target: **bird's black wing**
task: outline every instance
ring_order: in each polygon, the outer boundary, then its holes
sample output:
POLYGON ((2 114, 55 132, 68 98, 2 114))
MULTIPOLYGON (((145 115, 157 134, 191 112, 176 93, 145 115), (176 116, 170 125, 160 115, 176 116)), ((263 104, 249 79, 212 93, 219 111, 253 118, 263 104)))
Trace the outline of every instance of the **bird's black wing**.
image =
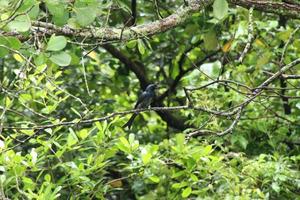
POLYGON ((139 97, 136 103, 134 108, 137 109, 138 105, 143 102, 144 102, 148 95, 147 92, 144 91, 139 97))

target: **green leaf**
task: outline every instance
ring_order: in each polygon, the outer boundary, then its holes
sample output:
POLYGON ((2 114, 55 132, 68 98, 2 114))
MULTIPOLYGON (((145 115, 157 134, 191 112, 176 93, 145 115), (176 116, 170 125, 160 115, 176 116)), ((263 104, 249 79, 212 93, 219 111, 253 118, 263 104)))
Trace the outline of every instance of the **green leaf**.
POLYGON ((11 108, 10 107, 12 104, 12 100, 7 96, 5 99, 5 105, 7 108, 11 108))
POLYGON ((36 1, 34 0, 25 0, 27 1, 23 1, 21 5, 17 10, 17 13, 25 13, 33 7, 36 3, 36 1))
POLYGON ((143 148, 145 149, 142 149, 141 156, 143 164, 146 165, 151 161, 152 156, 151 151, 150 153, 147 149, 143 148))
POLYGON ((186 166, 189 171, 192 171, 196 166, 196 162, 193 158, 189 157, 190 158, 187 158, 185 166, 186 166))
POLYGON ((271 186, 274 191, 278 193, 280 192, 280 187, 277 182, 273 182, 271 186))
POLYGON ((187 186, 187 182, 179 182, 181 183, 176 183, 172 184, 172 186, 171 187, 175 189, 177 189, 187 186))
POLYGON ((300 102, 298 102, 297 104, 296 102, 296 106, 300 111, 300 102))
POLYGON ((9 46, 8 42, 5 37, 1 36, 0 37, 0 45, 6 46, 4 47, 0 47, 0 58, 2 58, 6 56, 9 52, 10 51, 6 48, 4 48, 9 46))
POLYGON ((128 154, 130 154, 131 153, 130 148, 126 147, 124 144, 120 143, 118 143, 117 146, 120 150, 128 154))
POLYGON ((150 176, 149 178, 152 182, 157 183, 161 182, 160 181, 160 178, 156 176, 150 176))
POLYGON ((67 24, 68 22, 68 26, 73 29, 80 29, 81 28, 79 24, 76 19, 77 18, 72 17, 74 18, 69 18, 67 24))
POLYGON ((24 93, 24 94, 19 95, 19 99, 21 102, 25 102, 24 103, 32 100, 32 96, 29 94, 24 93))
POLYGON ((218 40, 216 36, 216 34, 214 30, 210 30, 207 34, 206 32, 203 37, 205 38, 203 38, 204 42, 204 45, 205 49, 210 50, 208 51, 215 50, 216 50, 218 46, 218 40))
POLYGON ((63 1, 58 1, 48 0, 46 2, 47 8, 48 8, 50 13, 52 14, 54 23, 57 25, 61 26, 65 24, 66 24, 67 20, 68 22, 69 17, 69 13, 67 9, 66 8, 67 3, 63 1))
POLYGON ((130 148, 130 145, 128 141, 125 137, 121 137, 120 140, 121 143, 125 146, 129 148, 130 148))
POLYGON ((135 140, 135 135, 133 134, 129 134, 129 138, 128 139, 130 144, 133 144, 135 140))
POLYGON ((213 6, 213 13, 214 17, 220 20, 224 18, 228 13, 228 4, 226 0, 215 0, 213 6))
POLYGON ((80 26, 84 27, 90 24, 95 20, 96 16, 96 9, 92 7, 86 7, 82 8, 76 8, 75 13, 76 11, 76 20, 80 26))
POLYGON ((10 48, 17 50, 18 50, 20 49, 22 44, 21 43, 18 38, 14 37, 6 37, 6 39, 8 43, 10 48))
POLYGON ((172 78, 175 79, 176 77, 180 72, 179 65, 177 63, 174 63, 174 65, 170 66, 169 70, 170 68, 170 73, 172 78))
POLYGON ((192 191, 191 187, 187 187, 187 188, 183 190, 182 195, 183 198, 187 198, 191 193, 192 191))
POLYGON ((21 132, 29 136, 32 136, 34 133, 34 131, 32 130, 21 130, 21 132))
POLYGON ((39 5, 37 5, 33 7, 28 13, 28 14, 30 18, 30 19, 34 20, 37 19, 38 16, 40 12, 39 5))
POLYGON ((27 177, 23 176, 22 179, 22 181, 24 185, 24 189, 26 190, 31 189, 29 190, 34 190, 34 189, 36 185, 37 184, 33 182, 32 179, 31 179, 27 177))
POLYGON ((72 106, 70 109, 78 116, 81 118, 82 118, 81 114, 74 108, 72 106))
POLYGON ((46 174, 44 177, 44 179, 46 182, 50 182, 51 180, 51 175, 50 174, 46 174))
POLYGON ((243 147, 241 148, 246 149, 248 144, 248 141, 245 137, 241 136, 238 138, 239 144, 243 147))
POLYGON ((270 59, 272 55, 272 53, 268 51, 265 52, 261 55, 260 56, 258 60, 257 61, 257 67, 261 67, 266 64, 269 63, 270 59))
POLYGON ((183 149, 185 141, 185 134, 177 134, 176 137, 176 142, 179 148, 179 149, 183 149))
POLYGON ((127 42, 126 46, 131 49, 135 47, 137 43, 137 40, 132 40, 128 42, 127 42))
POLYGON ((67 42, 66 38, 63 36, 58 36, 52 35, 50 38, 49 42, 48 42, 46 50, 51 51, 59 51, 66 47, 67 42))
POLYGON ((204 149, 203 151, 203 155, 207 156, 208 155, 210 154, 212 150, 212 146, 211 145, 207 145, 204 149))
POLYGON ((198 177, 196 175, 192 174, 191 173, 190 177, 192 181, 197 182, 199 181, 198 177))
POLYGON ((199 35, 195 35, 194 37, 193 35, 191 42, 192 44, 196 44, 201 38, 201 36, 199 35))
POLYGON ((172 175, 172 178, 177 178, 186 174, 186 171, 179 171, 175 173, 172 175))
POLYGON ((101 123, 99 122, 95 122, 95 124, 98 130, 97 135, 96 139, 97 138, 96 142, 99 144, 100 144, 102 143, 105 136, 105 130, 103 128, 101 123))
POLYGON ((89 130, 87 129, 83 129, 81 130, 76 134, 81 138, 79 139, 83 139, 87 138, 88 134, 89 136, 89 130))
MULTIPOLYGON (((40 53, 37 57, 34 58, 34 61, 35 65, 39 66, 43 66, 45 63, 47 59, 46 55, 44 53, 40 53)), ((37 72, 39 73, 43 72, 41 71, 37 72)))
POLYGON ((26 15, 21 15, 17 17, 14 20, 8 24, 8 26, 11 31, 24 32, 28 31, 31 26, 31 23, 29 17, 26 15))
POLYGON ((69 134, 67 138, 67 145, 70 147, 77 143, 78 141, 78 139, 74 131, 72 130, 74 129, 69 128, 69 134))
POLYGON ((53 104, 55 105, 49 105, 42 109, 41 110, 42 113, 49 114, 55 111, 57 106, 57 104, 53 104))
POLYGON ((63 52, 59 52, 51 55, 50 60, 54 63, 60 66, 68 66, 70 64, 71 60, 71 56, 67 53, 62 51, 63 52))
POLYGON ((279 39, 285 42, 288 40, 293 30, 291 29, 287 29, 289 30, 281 31, 277 34, 277 35, 279 39))
POLYGON ((141 55, 143 55, 145 52, 145 47, 143 41, 140 39, 138 39, 138 49, 141 55))
POLYGON ((131 153, 131 147, 128 141, 125 137, 121 137, 120 139, 119 137, 119 143, 117 143, 117 147, 122 151, 129 154, 131 153))

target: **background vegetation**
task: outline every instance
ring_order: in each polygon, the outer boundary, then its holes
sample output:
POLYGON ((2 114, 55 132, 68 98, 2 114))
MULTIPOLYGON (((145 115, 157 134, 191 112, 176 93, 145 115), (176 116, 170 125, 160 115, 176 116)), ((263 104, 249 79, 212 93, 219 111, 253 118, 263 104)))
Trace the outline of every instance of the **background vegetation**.
POLYGON ((300 81, 300 1, 204 0, 139 0, 101 0, 0 0, 0 199, 138 199, 142 200, 163 199, 298 199, 300 195, 300 148, 300 81), (131 130, 123 129, 122 125, 128 120, 139 94, 149 83, 158 83, 160 87, 151 109, 142 109, 131 130))

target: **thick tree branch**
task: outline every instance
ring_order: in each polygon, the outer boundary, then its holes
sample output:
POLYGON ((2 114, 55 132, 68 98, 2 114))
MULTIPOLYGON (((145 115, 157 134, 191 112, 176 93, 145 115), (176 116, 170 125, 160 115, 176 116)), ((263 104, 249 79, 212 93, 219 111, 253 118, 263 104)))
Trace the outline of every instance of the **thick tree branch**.
POLYGON ((268 13, 281 14, 279 15, 290 17, 299 19, 300 17, 300 4, 292 3, 280 2, 268 0, 229 0, 229 4, 230 3, 234 5, 237 5, 248 8, 254 7, 255 10, 259 10, 268 13))
POLYGON ((92 29, 84 30, 76 30, 71 28, 67 26, 62 27, 58 27, 52 24, 38 21, 33 21, 32 25, 35 30, 39 32, 42 32, 48 35, 57 34, 75 37, 80 37, 88 39, 94 39, 99 40, 103 42, 110 41, 117 41, 122 39, 124 41, 130 40, 153 35, 159 33, 164 32, 177 26, 184 23, 189 16, 194 13, 198 11, 211 4, 214 0, 204 0, 200 1, 196 0, 190 0, 188 6, 182 6, 173 14, 163 19, 155 21, 150 23, 123 29, 124 28, 112 28, 114 27, 107 28, 103 28, 93 27, 92 29))
MULTIPOLYGON (((189 0, 187 2, 188 6, 183 5, 173 14, 165 18, 145 24, 126 28, 120 28, 108 27, 104 28, 98 27, 93 27, 90 29, 83 29, 75 30, 66 25, 62 27, 59 27, 52 24, 39 21, 32 21, 32 29, 39 33, 50 35, 54 34, 80 38, 91 39, 102 42, 115 41, 125 41, 153 35, 167 31, 184 23, 188 17, 210 5, 215 1, 211 0, 189 0)), ((231 4, 249 8, 253 6, 256 10, 260 10, 264 12, 279 14, 283 16, 291 17, 299 19, 300 17, 300 5, 296 3, 277 2, 268 0, 269 1, 255 0, 228 0, 231 4)), ((9 32, 1 31, 0 34, 5 36, 12 35, 16 36, 23 40, 27 39, 29 38, 14 32, 9 32)))

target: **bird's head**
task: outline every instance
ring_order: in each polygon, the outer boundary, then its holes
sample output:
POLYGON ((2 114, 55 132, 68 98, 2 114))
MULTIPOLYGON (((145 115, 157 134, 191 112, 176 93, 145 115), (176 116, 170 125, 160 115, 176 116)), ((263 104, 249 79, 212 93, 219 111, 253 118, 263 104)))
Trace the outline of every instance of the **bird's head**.
POLYGON ((147 86, 145 90, 146 91, 153 91, 157 88, 157 84, 151 84, 147 86))

